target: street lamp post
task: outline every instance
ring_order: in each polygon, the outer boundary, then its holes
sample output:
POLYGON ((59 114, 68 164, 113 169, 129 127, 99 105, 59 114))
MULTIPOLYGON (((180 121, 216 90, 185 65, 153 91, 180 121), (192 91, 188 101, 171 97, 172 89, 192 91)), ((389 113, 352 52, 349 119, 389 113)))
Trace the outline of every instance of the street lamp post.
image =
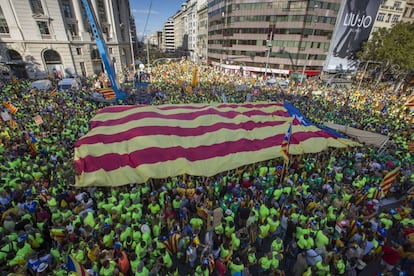
POLYGON ((272 41, 273 35, 273 31, 271 31, 270 34, 270 38, 271 39, 267 40, 266 45, 267 54, 266 58, 265 73, 265 78, 267 78, 267 73, 269 65, 269 60, 270 54, 272 47, 272 41))
POLYGON ((150 40, 147 36, 146 51, 147 49, 147 67, 148 73, 150 73, 149 71, 151 70, 150 65, 150 60, 149 45, 150 40))
POLYGON ((136 74, 135 61, 135 56, 133 44, 132 37, 132 32, 130 27, 129 30, 130 42, 131 54, 133 70, 133 87, 135 87, 135 78, 136 74))
MULTIPOLYGON (((303 67, 302 73, 300 79, 301 79, 301 83, 303 83, 303 79, 305 74, 306 69, 309 59, 309 50, 306 56, 306 60, 305 63, 303 67)), ((318 15, 317 13, 316 18, 313 23, 313 24, 312 37, 311 35, 312 41, 313 41, 315 34, 316 24, 318 21, 318 15)), ((314 8, 314 10, 318 8, 318 5, 315 5, 314 8)))

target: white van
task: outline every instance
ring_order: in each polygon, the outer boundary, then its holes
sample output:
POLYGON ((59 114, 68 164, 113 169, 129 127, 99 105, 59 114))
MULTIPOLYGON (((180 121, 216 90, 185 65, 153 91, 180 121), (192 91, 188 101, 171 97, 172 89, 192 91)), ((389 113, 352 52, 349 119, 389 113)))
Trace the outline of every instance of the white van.
POLYGON ((75 78, 66 78, 59 81, 57 88, 58 91, 71 90, 79 90, 80 88, 80 82, 75 78))
POLYGON ((42 80, 33 81, 31 84, 31 89, 36 89, 40 91, 47 91, 51 89, 52 89, 52 82, 50 80, 46 79, 42 80))

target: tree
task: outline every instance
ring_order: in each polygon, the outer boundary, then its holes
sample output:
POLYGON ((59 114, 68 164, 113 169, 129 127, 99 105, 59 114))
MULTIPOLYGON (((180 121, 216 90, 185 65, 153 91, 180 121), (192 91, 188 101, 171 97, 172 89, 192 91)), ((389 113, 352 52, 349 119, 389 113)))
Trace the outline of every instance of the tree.
POLYGON ((374 61, 380 63, 380 71, 377 79, 377 83, 381 80, 384 74, 390 74, 397 82, 395 89, 398 90, 401 85, 406 80, 408 75, 414 70, 414 23, 410 22, 399 22, 390 29, 381 28, 374 32, 369 40, 363 44, 362 49, 358 54, 358 58, 363 62, 374 61))

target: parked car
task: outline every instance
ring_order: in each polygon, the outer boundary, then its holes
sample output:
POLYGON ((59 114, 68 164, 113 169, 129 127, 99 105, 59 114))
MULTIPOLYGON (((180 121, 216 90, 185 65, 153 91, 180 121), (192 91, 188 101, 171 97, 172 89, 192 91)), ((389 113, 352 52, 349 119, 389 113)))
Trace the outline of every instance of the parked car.
POLYGON ((80 81, 76 78, 65 78, 58 82, 57 90, 59 91, 72 90, 79 90, 81 86, 80 83, 80 81))

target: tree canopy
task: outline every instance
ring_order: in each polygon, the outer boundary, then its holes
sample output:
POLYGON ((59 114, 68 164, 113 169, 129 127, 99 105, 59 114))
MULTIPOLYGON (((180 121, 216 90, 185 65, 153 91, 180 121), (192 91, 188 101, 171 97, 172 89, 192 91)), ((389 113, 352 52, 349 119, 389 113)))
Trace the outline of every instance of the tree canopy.
POLYGON ((405 79, 410 72, 414 69, 414 23, 410 22, 399 22, 389 29, 381 28, 374 32, 369 40, 363 44, 362 50, 358 54, 359 59, 363 62, 371 61, 380 62, 381 74, 386 73, 392 74, 395 79, 400 80, 405 79))

